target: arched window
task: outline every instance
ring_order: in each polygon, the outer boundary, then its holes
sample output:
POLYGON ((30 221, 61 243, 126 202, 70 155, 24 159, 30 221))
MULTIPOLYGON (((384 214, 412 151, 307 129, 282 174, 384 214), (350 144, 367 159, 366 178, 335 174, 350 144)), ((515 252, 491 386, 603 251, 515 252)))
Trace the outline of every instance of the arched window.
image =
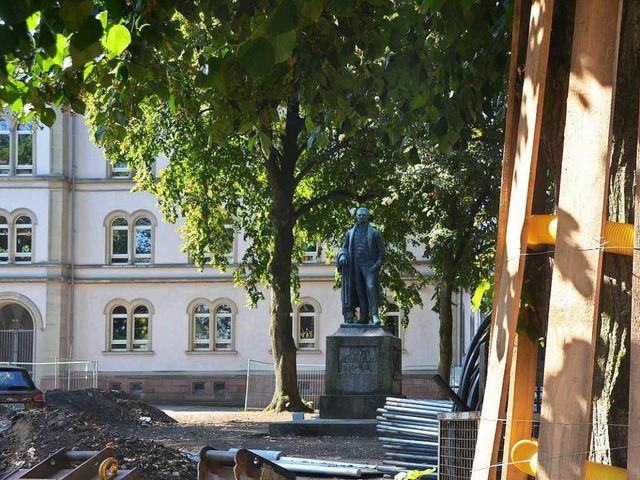
POLYGON ((34 258, 33 250, 34 244, 34 239, 33 241, 35 218, 32 213, 27 213, 22 210, 18 210, 11 213, 5 212, 0 210, 0 264, 13 263, 19 264, 32 263, 34 258))
POLYGON ((0 215, 0 263, 8 263, 9 259, 9 228, 8 217, 0 215))
POLYGON ((151 319, 149 307, 135 302, 131 304, 123 301, 124 305, 119 303, 110 308, 108 316, 108 331, 109 335, 108 350, 115 352, 131 352, 150 351, 150 345, 151 319))
POLYGON ((33 122, 23 124, 12 118, 5 117, 0 119, 0 175, 33 175, 33 152, 34 148, 33 135, 33 122))
POLYGON ((109 216, 105 222, 108 232, 108 239, 110 250, 107 257, 108 262, 113 265, 146 265, 152 263, 153 253, 153 231, 155 224, 155 219, 145 212, 145 215, 135 214, 130 215, 124 212, 114 212, 109 216))
POLYGON ((317 350, 317 344, 316 336, 317 330, 317 315, 314 306, 308 303, 306 303, 301 305, 298 311, 298 319, 297 323, 298 329, 298 348, 301 350, 317 350))
POLYGON ((16 263, 30 263, 32 260, 32 241, 33 225, 30 217, 26 215, 21 215, 15 219, 15 243, 14 258, 16 263))
POLYGON ((128 224, 127 220, 123 218, 117 218, 112 221, 111 228, 111 264, 128 264, 129 252, 128 244, 129 246, 128 224))
POLYGON ((195 351, 234 351, 234 326, 236 310, 235 306, 224 301, 220 301, 216 304, 206 301, 195 302, 193 307, 189 310, 190 315, 191 329, 190 350, 195 351))

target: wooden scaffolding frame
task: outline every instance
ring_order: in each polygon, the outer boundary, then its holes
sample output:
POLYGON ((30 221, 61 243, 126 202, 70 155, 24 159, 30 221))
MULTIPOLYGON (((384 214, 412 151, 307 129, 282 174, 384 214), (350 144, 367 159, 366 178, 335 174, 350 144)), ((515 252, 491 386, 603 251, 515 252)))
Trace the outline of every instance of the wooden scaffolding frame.
MULTIPOLYGON (((592 378, 598 313, 611 138, 622 8, 622 0, 577 0, 567 103, 561 185, 546 347, 537 479, 558 480, 584 478, 591 423, 592 378)), ((502 464, 502 480, 525 480, 527 475, 510 464, 508 455, 516 441, 531 436, 537 355, 537 346, 525 335, 517 335, 516 328, 523 278, 528 229, 534 192, 553 16, 554 0, 515 0, 512 52, 498 236, 492 325, 486 387, 471 480, 496 479, 496 465, 502 464), (503 459, 497 457, 504 434, 503 459)), ((634 252, 633 298, 629 428, 629 445, 640 445, 640 308, 635 308, 640 295, 640 257, 634 252)), ((640 478, 640 455, 629 455, 628 478, 640 478)), ((640 196, 636 190, 635 247, 640 236, 640 196)))

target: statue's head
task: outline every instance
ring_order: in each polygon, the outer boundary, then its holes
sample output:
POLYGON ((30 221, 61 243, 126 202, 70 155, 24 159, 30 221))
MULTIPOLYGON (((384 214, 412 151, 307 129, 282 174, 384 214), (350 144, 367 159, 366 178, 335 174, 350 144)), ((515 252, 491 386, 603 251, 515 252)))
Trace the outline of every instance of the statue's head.
POLYGON ((371 217, 368 209, 364 207, 361 207, 356 210, 356 219, 358 223, 364 223, 369 222, 371 217))

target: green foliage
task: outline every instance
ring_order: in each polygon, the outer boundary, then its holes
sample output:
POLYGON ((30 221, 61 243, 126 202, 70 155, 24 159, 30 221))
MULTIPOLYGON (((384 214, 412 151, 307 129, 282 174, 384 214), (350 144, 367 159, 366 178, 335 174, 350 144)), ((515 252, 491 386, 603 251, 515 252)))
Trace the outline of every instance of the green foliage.
POLYGON ((493 283, 492 283, 485 279, 483 279, 474 291, 471 301, 472 307, 472 311, 476 311, 480 310, 483 314, 491 311, 492 306, 491 306, 493 294, 493 283))
POLYGON ((465 150, 452 152, 448 155, 442 155, 427 148, 418 151, 421 161, 405 170, 402 185, 395 200, 413 214, 412 221, 416 234, 416 244, 425 245, 425 257, 430 259, 434 274, 432 278, 434 282, 448 282, 454 286, 454 290, 475 288, 488 274, 494 263, 494 256, 501 164, 501 144, 497 140, 498 136, 491 137, 479 136, 470 140, 465 150))
MULTIPOLYGON (((234 274, 237 282, 246 287, 252 304, 262 297, 261 285, 273 288, 279 302, 286 304, 290 290, 298 285, 296 259, 304 243, 325 241, 334 248, 353 221, 350 209, 363 203, 371 207, 390 250, 380 278, 406 313, 419 300, 418 289, 423 285, 405 245, 408 232, 418 242, 425 242, 435 278, 455 282, 456 288, 468 288, 484 273, 493 253, 487 239, 493 234, 492 211, 487 197, 496 192, 496 167, 499 157, 491 138, 501 120, 507 41, 505 4, 487 0, 458 2, 391 0, 347 2, 332 0, 258 0, 250 2, 200 2, 169 0, 158 2, 122 2, 118 0, 33 1, 0 3, 0 101, 22 116, 36 111, 47 125, 54 121, 52 106, 66 106, 89 116, 95 139, 113 161, 125 159, 136 172, 140 188, 154 192, 169 221, 184 217, 183 232, 190 255, 201 265, 209 253, 213 264, 226 269, 224 254, 229 250, 229 224, 252 243, 234 274), (158 183, 152 176, 152 165, 159 153, 170 159, 158 183)), ((271 323, 286 333, 287 311, 271 323)))

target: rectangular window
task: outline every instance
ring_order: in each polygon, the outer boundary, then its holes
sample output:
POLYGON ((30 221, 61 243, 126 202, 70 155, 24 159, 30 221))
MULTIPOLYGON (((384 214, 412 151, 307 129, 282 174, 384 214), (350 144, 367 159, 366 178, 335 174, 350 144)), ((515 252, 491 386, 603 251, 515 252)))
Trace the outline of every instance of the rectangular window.
POLYGON ((142 383, 132 383, 130 386, 130 391, 131 395, 138 397, 142 396, 143 391, 143 387, 142 383))
MULTIPOLYGON (((0 132, 0 175, 10 175, 10 134, 5 131, 0 132)), ((6 125, 6 123, 0 120, 0 129, 3 124, 6 125)))
POLYGON ((113 315, 112 333, 111 350, 127 350, 127 315, 117 314, 113 315))
POLYGON ((7 263, 9 256, 9 231, 7 219, 8 218, 0 216, 0 263, 7 263))
POLYGON ((303 263, 317 263, 318 259, 318 244, 303 244, 303 263))
POLYGON ((235 231, 231 225, 225 225, 226 236, 231 239, 231 246, 225 255, 226 260, 229 264, 233 264, 235 261, 235 231))
POLYGON ((112 232, 112 264, 124 264, 128 263, 128 227, 118 227, 114 226, 112 232))
POLYGON ((115 162, 111 167, 111 178, 131 178, 131 172, 125 160, 120 159, 115 162))
POLYGON ((217 316, 216 337, 216 350, 225 349, 231 349, 231 316, 217 316))
POLYGON ((110 390, 121 391, 122 389, 122 384, 120 383, 111 383, 109 387, 110 390))
POLYGON ((137 264, 148 264, 151 262, 152 244, 152 226, 151 221, 147 218, 139 218, 135 223, 135 228, 134 232, 135 238, 134 263, 137 264))
POLYGON ((194 350, 209 350, 210 338, 210 324, 209 313, 205 314, 196 314, 195 321, 195 333, 194 350))
POLYGON ((217 395, 225 395, 227 390, 225 382, 215 382, 214 385, 214 394, 217 395))
POLYGON ((31 261, 32 255, 32 233, 30 225, 16 225, 16 239, 15 262, 18 263, 27 263, 31 261))
POLYGON ((136 227, 135 236, 135 264, 146 264, 150 263, 151 259, 151 228, 140 228, 136 227))
POLYGON ((192 393, 196 395, 202 395, 206 394, 206 388, 205 383, 201 382, 194 382, 192 385, 192 393))
POLYGON ((16 175, 31 175, 33 172, 33 137, 30 124, 25 125, 19 124, 17 132, 17 156, 16 175))
POLYGON ((216 310, 216 314, 215 319, 216 323, 215 342, 215 350, 230 350, 232 346, 232 315, 230 307, 227 305, 221 305, 216 310))
POLYGON ((148 350, 149 330, 149 319, 146 313, 134 313, 134 333, 133 342, 132 346, 133 350, 148 350))
POLYGON ((299 349, 316 349, 315 332, 315 315, 305 315, 303 314, 299 316, 300 322, 300 328, 299 349))

